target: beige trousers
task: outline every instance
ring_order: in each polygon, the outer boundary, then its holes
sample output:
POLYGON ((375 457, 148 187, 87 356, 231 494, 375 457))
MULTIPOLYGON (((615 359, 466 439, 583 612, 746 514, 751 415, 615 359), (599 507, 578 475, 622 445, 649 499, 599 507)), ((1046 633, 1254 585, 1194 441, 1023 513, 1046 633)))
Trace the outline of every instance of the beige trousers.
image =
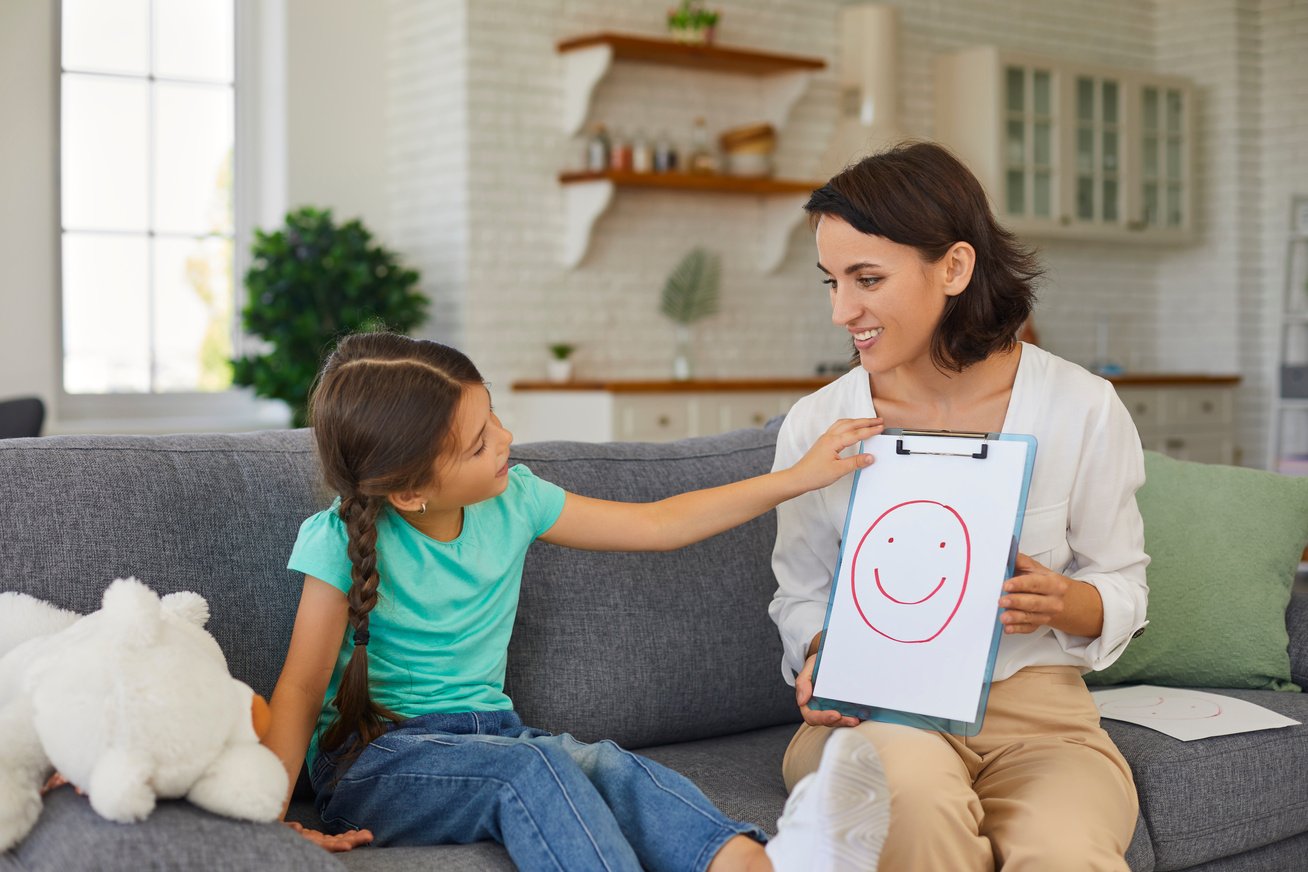
MULTIPOLYGON (((1097 710, 1077 669, 1069 666, 1028 667, 991 687, 983 728, 975 738, 960 737, 869 720, 854 728, 877 746, 890 788, 891 822, 878 867, 883 872, 980 872, 1002 868, 1005 872, 1069 870, 1128 870, 1123 857, 1133 833, 1139 804, 1128 764, 1100 726, 1097 710)), ((788 747, 782 767, 787 789, 817 767, 825 742, 837 728, 805 725, 801 726, 788 747)))

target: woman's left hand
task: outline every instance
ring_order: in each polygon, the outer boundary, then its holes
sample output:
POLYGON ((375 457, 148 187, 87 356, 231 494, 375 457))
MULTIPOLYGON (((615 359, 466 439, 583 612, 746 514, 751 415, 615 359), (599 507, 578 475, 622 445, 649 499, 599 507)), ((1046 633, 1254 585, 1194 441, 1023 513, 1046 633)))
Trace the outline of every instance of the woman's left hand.
POLYGON ((1005 582, 999 605, 1006 610, 1001 616, 1005 633, 1029 633, 1058 621, 1067 608, 1067 596, 1073 580, 1042 565, 1026 555, 1019 553, 1015 560, 1015 576, 1005 582))

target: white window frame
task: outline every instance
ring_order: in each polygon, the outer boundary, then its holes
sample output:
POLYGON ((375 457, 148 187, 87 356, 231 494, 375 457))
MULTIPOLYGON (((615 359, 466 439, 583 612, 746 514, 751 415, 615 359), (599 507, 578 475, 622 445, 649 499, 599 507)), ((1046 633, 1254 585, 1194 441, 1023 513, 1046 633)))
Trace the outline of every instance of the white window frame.
MULTIPOLYGON (((246 297, 242 279, 249 265, 254 228, 279 226, 286 212, 287 195, 286 74, 286 0, 234 0, 235 120, 233 207, 233 353, 238 356, 252 349, 256 340, 243 333, 240 320, 246 297)), ((218 392, 71 394, 65 389, 64 372, 62 244, 63 234, 61 161, 56 157, 55 228, 58 317, 56 321, 57 375, 56 410, 61 433, 124 432, 142 433, 263 429, 288 426, 290 414, 284 403, 256 398, 248 387, 218 392)), ((61 110, 54 111, 55 142, 62 147, 61 110)), ((62 32, 62 4, 57 4, 56 39, 62 32)), ((56 78, 62 79, 62 52, 56 51, 56 78)))

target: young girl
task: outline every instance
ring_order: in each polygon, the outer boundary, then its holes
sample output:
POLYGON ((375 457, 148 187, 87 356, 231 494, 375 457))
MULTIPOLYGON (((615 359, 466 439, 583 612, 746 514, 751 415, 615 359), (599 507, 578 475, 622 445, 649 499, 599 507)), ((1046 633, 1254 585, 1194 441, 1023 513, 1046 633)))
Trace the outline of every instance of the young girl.
POLYGON ((786 650, 782 670, 794 683, 803 719, 782 766, 788 784, 813 771, 832 737, 856 735, 876 749, 893 800, 881 865, 888 869, 944 869, 962 872, 1075 869, 1122 870, 1138 810, 1129 766, 1104 730, 1080 674, 1109 665, 1145 623, 1147 555, 1135 493, 1144 480, 1142 449, 1129 415, 1109 383, 1016 337, 1031 310, 1037 265, 995 221, 977 178, 940 146, 922 142, 868 157, 830 180, 805 205, 814 222, 822 282, 829 290, 833 323, 848 332, 860 367, 796 404, 779 432, 776 462, 780 469, 801 456, 836 416, 876 416, 889 426, 981 432, 1006 431, 1035 434, 1039 445, 1015 570, 999 602, 1004 628, 981 732, 967 738, 885 723, 866 722, 811 708, 813 668, 849 497, 848 481, 802 496, 780 507, 773 565, 779 584, 771 609, 786 650))
MULTIPOLYGON (((760 829, 725 817, 683 776, 604 741, 591 745, 522 725, 502 687, 525 553, 533 540, 592 550, 663 550, 681 547, 738 525, 807 490, 823 486, 872 461, 867 454, 841 459, 840 452, 882 429, 871 419, 838 421, 789 469, 648 504, 613 503, 570 494, 507 462, 512 437, 495 415, 482 377, 464 354, 436 343, 377 333, 345 337, 325 365, 311 401, 311 417, 322 468, 339 501, 304 522, 288 565, 306 576, 286 662, 272 698, 272 726, 265 743, 281 757, 293 782, 306 755, 318 810, 331 835, 296 828, 332 851, 361 844, 416 845, 498 840, 523 869, 745 869, 792 868, 840 865, 842 853, 870 840, 871 807, 887 801, 865 774, 816 780, 803 803, 788 805, 782 833, 764 853, 760 829), (867 809, 850 824, 832 823, 825 811, 838 794, 867 809)), ((866 772, 866 767, 823 765, 830 772, 866 772)), ((866 852, 857 863, 839 868, 869 868, 866 852)))

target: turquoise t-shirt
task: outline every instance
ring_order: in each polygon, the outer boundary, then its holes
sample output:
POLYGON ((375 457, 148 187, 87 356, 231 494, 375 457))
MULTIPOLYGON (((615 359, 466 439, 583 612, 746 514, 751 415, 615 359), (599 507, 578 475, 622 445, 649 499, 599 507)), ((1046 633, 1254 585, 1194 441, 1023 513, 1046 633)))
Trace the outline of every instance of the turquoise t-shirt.
MULTIPOLYGON (((565 493, 559 486, 535 477, 525 465, 511 467, 505 492, 497 497, 465 507, 461 535, 447 543, 425 536, 387 505, 377 521, 378 601, 369 616, 369 681, 372 700, 407 719, 429 713, 512 709, 512 702, 503 692, 508 646, 518 603, 522 568, 529 545, 552 526, 562 511, 565 493)), ((319 578, 346 593, 352 586, 345 525, 338 513, 340 501, 303 521, 287 568, 319 578)), ((310 766, 317 754, 318 738, 337 714, 331 702, 353 649, 353 636, 347 627, 308 754, 310 766)))

